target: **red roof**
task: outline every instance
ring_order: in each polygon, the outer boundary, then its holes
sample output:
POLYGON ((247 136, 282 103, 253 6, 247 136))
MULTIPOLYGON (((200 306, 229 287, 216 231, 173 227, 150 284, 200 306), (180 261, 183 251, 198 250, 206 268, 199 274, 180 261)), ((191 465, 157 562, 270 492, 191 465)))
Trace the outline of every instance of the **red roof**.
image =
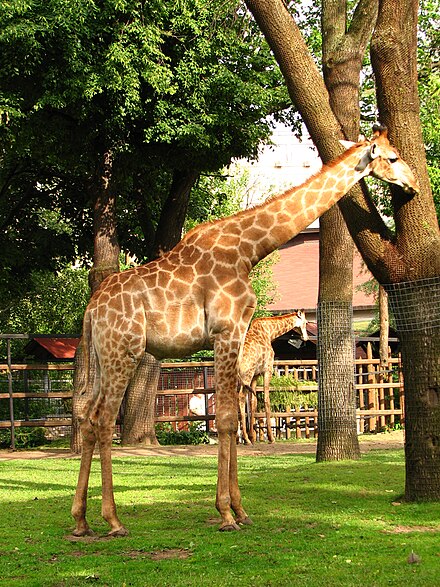
POLYGON ((80 339, 78 338, 43 338, 35 337, 33 340, 35 341, 53 355, 54 358, 59 359, 73 359, 75 355, 76 349, 79 343, 80 339))
MULTIPOLYGON (((301 233, 280 248, 280 261, 273 266, 274 279, 278 284, 280 299, 268 307, 271 310, 283 310, 303 308, 311 309, 316 307, 318 299, 319 269, 319 229, 309 229, 301 233)), ((367 295, 362 291, 358 291, 357 287, 372 278, 371 274, 366 268, 359 254, 355 249, 353 268, 353 307, 368 306, 374 306, 375 302, 373 295, 367 295)))

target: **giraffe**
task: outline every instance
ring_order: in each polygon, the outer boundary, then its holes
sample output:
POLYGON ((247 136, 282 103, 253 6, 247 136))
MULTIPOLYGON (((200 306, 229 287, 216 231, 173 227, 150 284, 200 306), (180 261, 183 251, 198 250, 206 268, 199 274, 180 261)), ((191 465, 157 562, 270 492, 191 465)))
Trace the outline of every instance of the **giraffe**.
POLYGON ((303 310, 298 310, 290 314, 257 318, 251 323, 243 344, 238 370, 240 384, 239 397, 239 410, 242 434, 246 443, 251 444, 256 441, 254 426, 254 421, 257 401, 256 392, 257 377, 262 374, 264 378, 264 399, 266 416, 268 441, 273 444, 274 438, 270 424, 271 414, 269 392, 270 380, 273 374, 274 352, 271 344, 274 339, 291 330, 296 330, 304 341, 309 340, 306 328, 307 321, 303 310), (250 392, 250 407, 249 436, 247 432, 245 413, 245 405, 246 395, 245 388, 250 392))
POLYGON ((387 182, 397 184, 410 193, 418 192, 417 182, 409 167, 389 143, 386 129, 377 127, 370 141, 365 139, 353 145, 308 181, 254 207, 217 221, 200 225, 188 232, 174 248, 150 263, 108 276, 93 295, 86 309, 83 325, 83 344, 86 370, 93 352, 97 365, 94 381, 87 375, 80 393, 92 390, 80 417, 80 425, 83 443, 79 476, 71 511, 76 523, 73 535, 82 536, 93 533, 86 520, 88 483, 95 444, 99 445, 102 486, 102 515, 110 527, 108 536, 124 536, 128 532, 117 516, 113 487, 111 444, 116 416, 125 391, 144 353, 148 352, 158 360, 188 356, 201 349, 215 349, 216 423, 218 434, 218 458, 216 507, 221 517, 220 531, 239 530, 240 526, 252 523, 243 507, 238 482, 236 435, 238 427, 237 369, 241 347, 257 302, 248 277, 250 270, 261 259, 297 234, 339 200, 359 179, 371 174, 387 182))

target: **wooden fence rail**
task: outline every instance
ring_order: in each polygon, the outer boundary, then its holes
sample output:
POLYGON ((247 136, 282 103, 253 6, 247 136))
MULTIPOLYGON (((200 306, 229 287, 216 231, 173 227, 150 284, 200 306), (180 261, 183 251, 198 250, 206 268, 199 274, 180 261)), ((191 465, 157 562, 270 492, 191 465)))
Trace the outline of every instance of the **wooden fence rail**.
MULTIPOLYGON (((0 364, 0 429, 28 426, 33 427, 38 426, 55 428, 71 426, 71 404, 73 384, 73 364, 0 364), (32 418, 32 413, 40 410, 40 416, 32 418)), ((207 430, 215 430, 215 395, 213 362, 162 363, 156 403, 156 422, 170 422, 174 428, 186 427, 189 422, 204 422, 207 430)), ((379 359, 356 359, 354 376, 357 395, 357 416, 359 433, 378 431, 404 423, 404 392, 399 359, 391 357, 387 365, 381 365, 379 359)), ((278 438, 294 435, 298 438, 316 436, 318 428, 318 411, 307 399, 311 392, 317 392, 319 370, 316 360, 275 361, 276 374, 291 376, 295 382, 295 391, 303 394, 299 405, 284 406, 283 411, 273 411, 271 424, 278 438)), ((259 436, 263 438, 266 425, 263 412, 258 412, 259 436)), ((262 392, 261 388, 257 388, 257 393, 262 392)))

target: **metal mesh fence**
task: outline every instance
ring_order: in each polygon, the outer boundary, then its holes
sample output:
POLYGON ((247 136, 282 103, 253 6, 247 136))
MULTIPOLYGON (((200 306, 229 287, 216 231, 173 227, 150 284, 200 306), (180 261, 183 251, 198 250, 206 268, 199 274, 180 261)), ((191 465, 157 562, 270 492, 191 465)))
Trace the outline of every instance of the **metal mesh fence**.
POLYGON ((440 328, 440 276, 438 277, 421 279, 410 282, 405 282, 393 284, 386 284, 384 287, 388 294, 389 306, 391 312, 395 320, 395 324, 397 332, 420 332, 432 330, 440 328))
POLYGON ((355 356, 355 344, 352 326, 353 313, 352 304, 347 302, 320 301, 317 307, 318 335, 318 346, 317 350, 319 370, 319 394, 318 398, 320 418, 321 416, 320 428, 331 422, 334 426, 334 420, 342 417, 344 420, 350 415, 354 413, 355 407, 355 396, 354 392, 355 376, 354 360, 355 356), (347 402, 346 394, 340 391, 347 389, 347 381, 350 382, 351 395, 347 402))

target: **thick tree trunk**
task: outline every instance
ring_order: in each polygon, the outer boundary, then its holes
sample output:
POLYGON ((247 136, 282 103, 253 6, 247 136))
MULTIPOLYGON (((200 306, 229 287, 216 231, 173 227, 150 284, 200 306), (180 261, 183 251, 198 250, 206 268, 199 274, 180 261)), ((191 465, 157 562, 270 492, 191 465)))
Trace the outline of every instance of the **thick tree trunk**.
MULTIPOLYGON (((339 204, 352 236, 367 266, 379 282, 386 284, 440 276, 440 236, 426 168, 423 142, 421 136, 417 91, 416 50, 417 0, 380 0, 379 16, 372 44, 372 62, 375 70, 381 119, 389 128, 391 140, 400 151, 403 158, 412 164, 421 186, 421 193, 410 200, 397 188, 392 190, 396 231, 395 237, 382 220, 365 191, 359 191, 341 200, 339 204)), ((288 88, 316 145, 331 148, 340 130, 329 106, 328 96, 299 30, 289 14, 283 0, 246 0, 271 47, 285 77, 288 88)), ((435 499, 438 493, 432 489, 439 481, 440 458, 434 464, 424 452, 419 468, 426 468, 422 479, 425 486, 423 490, 412 477, 414 468, 407 468, 408 482, 424 498, 431 496, 435 499)), ((410 360, 410 353, 404 353, 403 364, 406 395, 411 399, 406 416, 410 422, 422 417, 415 412, 417 388, 412 367, 405 364, 410 360)), ((420 364, 429 365, 429 372, 433 373, 439 356, 437 349, 427 346, 420 349, 420 364)), ((425 443, 421 437, 421 428, 413 426, 415 437, 407 440, 412 443, 425 443)), ((432 420, 428 418, 429 436, 434 439, 439 433, 432 420)), ((438 380, 433 382, 431 389, 438 387, 438 380)), ((440 303, 435 310, 439 318, 440 303)))
MULTIPOLYGON (((149 355, 145 355, 134 375, 126 394, 124 405, 123 430, 122 443, 132 445, 158 444, 155 433, 155 412, 154 408, 157 388, 157 380, 159 376, 160 364, 149 355)), ((174 169, 172 182, 167 200, 164 205, 156 232, 151 258, 154 258, 174 247, 181 240, 183 225, 185 220, 191 189, 199 176, 198 172, 192 169, 182 171, 174 169)))
POLYGON ((419 105, 417 90, 417 26, 418 0, 402 0, 398 3, 388 0, 381 0, 379 17, 371 46, 372 62, 377 82, 377 94, 381 120, 388 126, 391 139, 399 149, 404 159, 411 161, 419 180, 421 194, 409 201, 399 188, 391 190, 396 228, 396 245, 404 270, 397 272, 391 268, 389 281, 395 285, 385 285, 393 311, 402 347, 402 365, 405 388, 406 480, 405 497, 409 501, 440 498, 440 444, 439 440, 440 420, 440 297, 438 293, 440 277, 440 236, 427 171, 425 153, 421 131, 419 105))
POLYGON ((380 329, 379 354, 381 369, 382 371, 387 366, 389 357, 389 320, 388 297, 386 292, 383 286, 379 285, 379 317, 380 329))
MULTIPOLYGON (((319 378, 319 406, 318 411, 319 431, 317 447, 317 461, 334 460, 360 457, 356 420, 356 399, 354 391, 354 364, 352 321, 353 275, 353 258, 354 244, 338 207, 333 207, 320 218, 319 302, 318 307, 319 320, 318 339, 319 370, 326 375, 319 378), (334 361, 335 349, 338 354, 338 362, 334 361)), ((365 49, 377 15, 377 0, 364 0, 362 12, 356 12, 348 29, 347 24, 347 0, 322 0, 323 65, 324 79, 329 93, 330 105, 347 139, 357 141, 360 121, 359 100, 360 72, 365 49)))
POLYGON ((388 126, 390 139, 399 150, 403 158, 410 163, 419 181, 421 192, 419 196, 409 199, 400 188, 394 186, 391 190, 396 230, 395 244, 401 263, 396 267, 390 264, 388 276, 380 282, 385 283, 404 281, 440 275, 440 239, 436 214, 427 170, 425 150, 421 131, 419 101, 417 89, 417 24, 418 0, 403 0, 397 3, 392 0, 381 0, 379 19, 371 42, 371 59, 377 83, 377 97, 381 121, 388 126))
POLYGON ((97 172, 92 193, 94 200, 94 241, 93 266, 89 274, 89 279, 92 295, 107 276, 120 270, 119 263, 120 249, 117 234, 116 201, 116 196, 112 187, 111 179, 112 175, 112 155, 109 151, 102 155, 97 172))
POLYGON ((182 239, 182 231, 187 211, 189 198, 191 190, 199 176, 199 172, 193 169, 179 170, 175 169, 173 172, 173 178, 168 197, 163 207, 158 225, 156 231, 156 235, 151 258, 157 257, 162 253, 170 250, 182 239))
POLYGON ((327 341, 321 334, 318 349, 319 375, 319 382, 320 390, 324 389, 325 393, 320 392, 318 396, 319 431, 318 438, 317 461, 322 461, 348 459, 356 459, 360 457, 360 453, 356 425, 356 410, 354 380, 353 364, 354 342, 352 330, 352 303, 321 302, 318 306, 318 332, 327 329, 331 335, 327 341), (326 355, 324 362, 321 356, 323 349, 326 355), (351 356, 351 361, 347 361, 347 356, 351 356), (347 382, 351 383, 347 390, 347 382))
POLYGON ((396 328, 400 336, 405 392, 405 437, 406 479, 405 496, 408 501, 429 500, 440 500, 440 312, 440 277, 436 277, 397 284, 387 285, 390 307, 396 322, 396 328))
POLYGON ((125 395, 123 424, 121 441, 123 446, 136 446, 155 445, 159 444, 156 437, 155 430, 155 407, 158 381, 160 373, 160 363, 151 355, 145 352, 135 374, 128 387, 125 395))
MULTIPOLYGON (((94 203, 94 243, 93 266, 89 274, 89 283, 92 295, 107 276, 119 270, 119 256, 120 250, 117 237, 116 198, 111 186, 112 168, 112 156, 110 152, 104 152, 100 159, 92 182, 91 193, 94 203)), ((82 344, 80 344, 75 355, 75 371, 72 413, 71 448, 72 452, 80 452, 81 446, 81 437, 78 419, 88 401, 92 397, 94 381, 96 374, 96 366, 93 349, 89 346, 89 372, 84 374, 84 361, 82 344), (82 386, 87 376, 87 383, 85 393, 78 393, 82 386)))

